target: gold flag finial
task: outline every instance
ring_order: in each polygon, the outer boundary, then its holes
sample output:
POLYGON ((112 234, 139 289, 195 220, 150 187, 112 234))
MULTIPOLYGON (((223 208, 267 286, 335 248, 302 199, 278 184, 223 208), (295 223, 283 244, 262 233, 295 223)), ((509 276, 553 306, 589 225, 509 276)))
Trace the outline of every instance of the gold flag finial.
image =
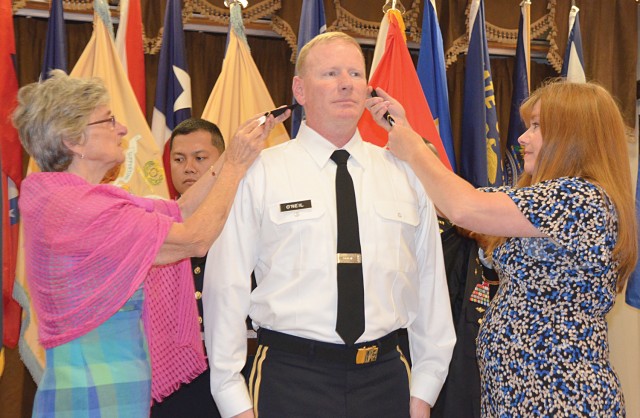
POLYGON ((405 14, 406 10, 404 6, 401 2, 400 0, 387 0, 385 4, 382 9, 385 15, 387 11, 392 10, 396 10, 400 12, 403 16, 405 14))

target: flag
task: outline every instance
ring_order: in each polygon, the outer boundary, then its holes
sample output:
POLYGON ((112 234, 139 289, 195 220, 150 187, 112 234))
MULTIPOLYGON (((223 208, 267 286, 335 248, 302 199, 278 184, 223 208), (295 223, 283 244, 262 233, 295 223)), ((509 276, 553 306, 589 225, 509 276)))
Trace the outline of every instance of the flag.
POLYGON ((423 14, 422 33, 417 70, 419 79, 433 117, 452 169, 456 172, 456 160, 454 150, 449 104, 448 92, 442 35, 440 29, 437 17, 435 0, 425 1, 423 14))
POLYGON ((463 105, 462 140, 461 162, 460 173, 463 177, 476 187, 493 186, 498 186, 502 184, 502 168, 500 144, 495 95, 493 87, 485 29, 484 0, 473 0, 470 7, 469 21, 470 27, 469 44, 466 62, 463 105))
MULTIPOLYGON (((326 24, 323 0, 303 0, 298 35, 297 51, 299 53, 303 46, 316 36, 326 31, 326 24)), ((299 105, 292 113, 291 118, 291 137, 296 137, 301 122, 304 116, 304 109, 299 105)))
MULTIPOLYGON (((629 278, 627 285, 625 296, 626 303, 636 308, 640 309, 640 263, 638 263, 634 271, 629 278)), ((640 224, 640 170, 638 170, 638 181, 636 184, 636 198, 635 202, 636 206, 636 219, 640 224)), ((639 247, 640 245, 640 232, 637 237, 639 247)))
MULTIPOLYGON (((4 345, 0 342, 0 377, 1 379, 4 369, 4 345)), ((0 336, 3 335, 3 306, 2 297, 0 297, 0 336)), ((0 245, 2 244, 3 230, 3 224, 4 223, 0 222, 0 245)), ((4 205, 3 198, 0 198, 0 214, 4 212, 4 205)), ((0 196, 4 196, 2 184, 0 180, 0 196)), ((3 255, 3 251, 0 251, 0 266, 2 266, 3 255)), ((0 174, 2 171, 2 162, 0 157, 0 174)), ((2 148, 1 143, 0 144, 0 153, 2 148)), ((1 283, 2 276, 0 276, 0 281, 1 283)))
POLYGON ((567 46, 565 52, 561 76, 566 77, 568 81, 586 83, 586 78, 584 70, 584 60, 583 56, 581 36, 578 11, 579 13, 579 8, 573 5, 570 12, 569 21, 569 32, 567 46))
POLYGON ((184 36, 182 21, 182 9, 180 0, 168 0, 166 6, 161 50, 159 60, 155 100, 152 118, 152 132, 159 147, 164 150, 163 160, 170 194, 173 198, 177 194, 171 180, 170 169, 170 153, 168 149, 168 140, 172 131, 180 122, 191 117, 192 100, 191 95, 191 84, 186 62, 184 36))
POLYGON ((111 110, 118 121, 127 127, 128 132, 123 141, 126 159, 121 168, 118 177, 112 184, 123 188, 136 195, 168 198, 166 180, 161 162, 161 150, 156 143, 140 107, 136 105, 136 97, 119 59, 112 35, 112 27, 106 0, 95 0, 94 33, 70 75, 79 78, 97 77, 103 80, 109 93, 111 110))
POLYGON ((2 270, 3 344, 11 348, 16 347, 19 338, 21 310, 19 304, 12 298, 16 267, 16 259, 18 246, 19 216, 17 204, 19 187, 22 177, 22 149, 18 134, 11 121, 11 116, 16 104, 18 85, 15 63, 15 43, 12 10, 12 2, 8 0, 0 0, 0 68, 0 133, 1 167, 0 178, 2 194, 2 270))
POLYGON ((67 72, 67 45, 63 12, 62 0, 51 0, 50 13, 48 24, 48 29, 46 38, 44 60, 42 70, 40 76, 40 80, 45 80, 49 78, 49 72, 53 69, 60 69, 67 72))
MULTIPOLYGON (((389 35, 389 20, 388 16, 386 11, 381 21, 376 40, 376 42, 369 72, 369 83, 376 72, 378 66, 386 50, 386 46, 389 35)), ((404 29, 404 23, 400 14, 400 20, 402 23, 404 29)), ((403 39, 407 40, 406 39, 403 31, 403 39)))
MULTIPOLYGON (((379 41, 376 46, 376 50, 382 42, 385 50, 369 81, 369 85, 375 88, 381 87, 402 104, 406 112, 407 119, 415 131, 434 145, 443 164, 451 169, 447 155, 438 133, 409 52, 404 34, 404 23, 401 15, 396 9, 390 9, 383 18, 383 25, 386 18, 388 26, 387 38, 379 41)), ((369 112, 364 112, 359 122, 358 127, 364 140, 384 147, 389 139, 386 131, 375 123, 369 112)))
POLYGON ((506 151, 506 158, 504 162, 504 180, 507 185, 514 186, 523 170, 523 157, 518 139, 526 130, 525 125, 520 116, 519 110, 522 103, 529 95, 530 88, 529 84, 530 64, 530 0, 525 0, 521 5, 521 12, 515 58, 515 66, 512 81, 513 86, 506 151))
MULTIPOLYGON (((30 302, 24 269, 24 254, 21 247, 19 247, 16 271, 16 280, 13 295, 23 309, 22 323, 21 327, 23 331, 19 343, 21 355, 30 370, 39 375, 44 367, 44 350, 39 344, 37 337, 37 323, 35 318, 30 318, 30 302)), ((63 13, 62 0, 52 0, 50 10, 44 57, 40 80, 45 80, 49 78, 49 72, 54 69, 60 69, 67 72, 67 46, 63 13)), ((21 226, 19 232, 19 243, 23 242, 23 231, 21 226)))
POLYGON ((143 38, 140 0, 120 0, 120 17, 118 30, 115 42, 119 57, 126 74, 128 75, 129 81, 134 91, 138 102, 144 115, 146 112, 146 90, 144 54, 143 38))
MULTIPOLYGON (((118 57, 113 38, 113 32, 108 7, 105 0, 94 0, 94 30, 92 36, 69 76, 81 78, 97 77, 102 80, 109 94, 110 100, 109 106, 118 121, 127 127, 129 133, 122 139, 125 150, 125 159, 113 184, 126 190, 133 194, 142 196, 168 198, 168 192, 162 166, 161 151, 154 139, 144 116, 136 101, 136 97, 118 57)), ((30 301, 29 290, 26 284, 24 269, 24 254, 21 248, 17 272, 18 279, 15 296, 25 310, 23 321, 23 335, 20 342, 20 354, 36 383, 40 381, 45 362, 44 351, 37 341, 37 319, 34 311, 30 309, 30 301)), ((38 170, 32 161, 28 171, 38 170)))
MULTIPOLYGON (((253 59, 245 36, 241 12, 241 6, 236 3, 231 3, 230 24, 227 49, 220 74, 213 88, 202 114, 202 118, 215 123, 220 129, 225 141, 228 142, 242 122, 259 113, 274 109, 275 105, 253 59)), ((289 140, 289 136, 283 124, 277 124, 267 139, 267 145, 271 146, 289 140)))

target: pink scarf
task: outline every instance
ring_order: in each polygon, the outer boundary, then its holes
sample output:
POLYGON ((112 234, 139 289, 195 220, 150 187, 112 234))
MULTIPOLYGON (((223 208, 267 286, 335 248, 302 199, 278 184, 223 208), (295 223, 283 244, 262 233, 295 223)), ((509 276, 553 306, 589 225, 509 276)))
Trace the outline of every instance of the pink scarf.
POLYGON ((188 260, 165 266, 153 267, 153 262, 173 223, 182 221, 176 202, 136 197, 112 185, 92 185, 76 175, 65 173, 32 173, 23 182, 19 204, 24 227, 27 280, 39 322, 39 339, 44 348, 49 348, 66 343, 94 329, 116 313, 140 286, 144 286, 143 322, 149 348, 152 372, 152 397, 159 401, 204 371, 206 366, 197 320, 197 307, 193 300, 194 286, 188 260))

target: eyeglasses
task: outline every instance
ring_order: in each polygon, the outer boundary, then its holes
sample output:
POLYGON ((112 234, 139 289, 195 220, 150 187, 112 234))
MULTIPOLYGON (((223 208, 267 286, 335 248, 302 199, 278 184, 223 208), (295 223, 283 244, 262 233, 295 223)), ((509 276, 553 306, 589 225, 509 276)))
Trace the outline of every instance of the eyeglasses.
POLYGON ((95 121, 87 124, 87 126, 89 126, 103 123, 110 122, 111 124, 111 129, 115 129, 116 125, 116 121, 115 116, 112 115, 112 116, 106 119, 95 121))

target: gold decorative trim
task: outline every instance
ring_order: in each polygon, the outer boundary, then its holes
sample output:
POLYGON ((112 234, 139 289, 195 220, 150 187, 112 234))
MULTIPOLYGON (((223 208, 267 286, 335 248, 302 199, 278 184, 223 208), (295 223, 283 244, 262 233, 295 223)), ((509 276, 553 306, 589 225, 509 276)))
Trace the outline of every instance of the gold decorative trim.
POLYGON ((421 0, 414 0, 411 6, 405 13, 403 16, 405 26, 409 31, 409 38, 413 40, 418 43, 420 43, 421 37, 421 30, 422 22, 418 22, 418 18, 420 11, 420 6, 421 0))
MULTIPOLYGON (((486 22, 486 28, 487 40, 509 45, 514 45, 517 43, 518 29, 508 29, 496 26, 486 22)), ((534 39, 539 38, 550 30, 553 22, 553 17, 551 13, 547 13, 535 22, 531 23, 531 38, 534 39)))
POLYGON ((340 30, 342 31, 347 30, 366 37, 376 38, 380 27, 380 23, 368 21, 358 18, 341 6, 340 0, 334 0, 336 11, 337 20, 334 25, 336 30, 340 30))
POLYGON ((549 42, 549 49, 547 55, 547 59, 556 71, 559 73, 561 72, 563 63, 563 58, 560 54, 558 46, 556 42, 557 34, 557 26, 555 18, 556 16, 556 0, 549 0, 548 7, 549 11, 549 19, 550 23, 549 32, 547 38, 549 42))
MULTIPOLYGON (((216 6, 210 3, 206 0, 185 0, 184 11, 188 11, 189 15, 197 13, 208 20, 218 23, 228 24, 230 14, 229 9, 216 6)), ((247 8, 242 11, 243 19, 244 24, 272 15, 283 6, 280 0, 263 0, 256 4, 247 8)))
MULTIPOLYGON (((540 38, 546 33, 546 38, 549 42, 549 49, 547 54, 547 58, 550 63, 557 72, 561 71, 563 59, 558 52, 558 47, 556 42, 557 32, 557 26, 555 21, 556 9, 556 0, 549 0, 546 8, 550 11, 531 25, 531 38, 540 38)), ((458 59, 458 55, 464 53, 468 50, 469 40, 468 36, 469 16, 470 7, 468 5, 465 11, 466 18, 465 34, 456 39, 451 46, 445 53, 445 65, 447 68, 458 59)), ((487 40, 508 45, 513 45, 517 43, 518 29, 513 30, 504 28, 485 22, 487 40)))
POLYGON ((468 49, 469 41, 467 32, 465 34, 456 39, 452 44, 452 45, 445 53, 445 67, 447 68, 453 63, 457 61, 459 55, 465 53, 468 49))
POLYGON ((183 10, 183 14, 189 16, 196 14, 210 21, 225 25, 229 25, 230 13, 229 9, 215 6, 206 1, 200 0, 185 0, 183 10))
MULTIPOLYGON (((352 32, 365 37, 376 39, 380 26, 380 22, 374 22, 358 18, 342 6, 340 0, 334 0, 337 19, 328 30, 336 30, 352 32)), ((420 0, 414 0, 411 6, 403 16, 403 20, 407 28, 409 28, 412 38, 419 40, 421 28, 417 24, 419 10, 420 0), (414 33, 418 33, 417 38, 414 33)))
POLYGON ((447 69, 450 65, 458 60, 458 55, 459 55, 468 51, 469 42, 468 31, 469 24, 470 2, 465 9, 465 30, 464 34, 455 40, 447 51, 445 51, 445 66, 447 69))
POLYGON ((150 55, 154 55, 159 53, 161 48, 164 27, 160 28, 156 37, 149 38, 145 35, 144 26, 143 29, 143 37, 144 53, 150 55))
POLYGON ((79 10, 84 11, 93 10, 93 0, 63 0, 63 6, 65 10, 79 10))
MULTIPOLYGON (((197 14, 199 18, 225 26, 230 24, 230 10, 213 5, 206 0, 185 0, 183 10, 183 24, 189 23, 191 17, 197 14)), ((282 7, 281 0, 264 0, 257 4, 249 7, 242 11, 243 23, 246 27, 246 24, 260 19, 265 17, 272 16, 272 20, 275 19, 275 12, 282 7)), ((162 28, 155 40, 145 38, 145 53, 154 54, 158 52, 161 48, 162 28), (149 45, 149 52, 146 51, 149 45)), ((273 22, 271 25, 275 32, 281 34, 291 46, 290 40, 282 33, 280 33, 273 22)), ((293 43, 295 44, 295 37, 293 43)))
POLYGON ((297 37, 293 29, 287 21, 283 19, 276 15, 273 15, 271 22, 271 27, 275 32, 283 37, 291 49, 292 51, 290 61, 295 64, 297 57, 297 37))
POLYGON ((12 11, 14 15, 18 10, 23 8, 26 7, 27 0, 18 0, 16 1, 14 0, 14 2, 12 6, 12 11))

